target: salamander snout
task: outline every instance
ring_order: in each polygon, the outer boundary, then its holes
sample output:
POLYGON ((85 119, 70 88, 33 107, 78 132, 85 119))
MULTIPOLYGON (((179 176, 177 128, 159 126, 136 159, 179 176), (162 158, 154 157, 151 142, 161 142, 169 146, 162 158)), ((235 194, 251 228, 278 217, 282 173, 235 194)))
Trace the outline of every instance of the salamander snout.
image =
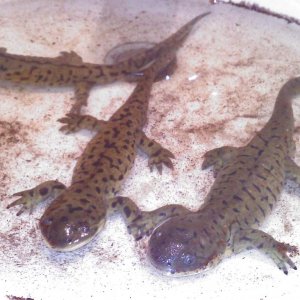
POLYGON ((206 269, 217 262, 220 255, 224 253, 226 245, 226 239, 222 232, 218 232, 217 228, 211 228, 205 220, 199 219, 199 216, 192 214, 184 217, 175 217, 164 223, 155 230, 152 235, 149 242, 149 257, 152 264, 157 268, 170 275, 176 275, 193 274, 206 269))
MULTIPOLYGON (((48 208, 40 219, 39 224, 42 234, 47 244, 52 248, 59 251, 72 251, 88 243, 96 234, 99 231, 103 228, 105 221, 105 207, 97 207, 88 199, 84 199, 85 201, 78 202, 71 198, 72 192, 66 190, 63 194, 58 197, 48 208)), ((98 203, 103 203, 99 201, 98 203)))

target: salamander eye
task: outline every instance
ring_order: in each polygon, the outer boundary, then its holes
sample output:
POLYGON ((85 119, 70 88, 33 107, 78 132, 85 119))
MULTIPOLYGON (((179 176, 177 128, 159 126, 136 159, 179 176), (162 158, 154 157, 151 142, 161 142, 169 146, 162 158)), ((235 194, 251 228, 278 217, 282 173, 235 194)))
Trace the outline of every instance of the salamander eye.
POLYGON ((194 264, 194 263, 196 259, 194 255, 190 254, 183 254, 183 262, 186 266, 190 266, 190 265, 194 264))

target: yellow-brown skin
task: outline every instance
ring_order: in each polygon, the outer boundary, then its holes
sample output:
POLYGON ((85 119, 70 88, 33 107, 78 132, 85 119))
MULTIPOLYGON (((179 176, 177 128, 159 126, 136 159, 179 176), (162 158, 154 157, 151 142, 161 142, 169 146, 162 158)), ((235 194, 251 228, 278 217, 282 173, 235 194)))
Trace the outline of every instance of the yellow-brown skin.
MULTIPOLYGON (((121 183, 131 168, 139 148, 149 156, 149 165, 151 169, 154 165, 161 173, 162 165, 172 168, 172 163, 170 158, 174 158, 172 153, 156 142, 147 138, 142 129, 146 121, 151 88, 156 75, 160 69, 164 67, 174 59, 177 50, 186 38, 193 26, 202 16, 194 19, 183 27, 176 33, 166 40, 168 47, 161 48, 159 55, 151 66, 144 71, 144 75, 139 82, 129 98, 112 116, 108 121, 101 121, 91 116, 83 116, 70 114, 58 121, 67 124, 61 128, 68 133, 77 131, 84 128, 97 131, 97 135, 90 141, 77 163, 73 175, 71 186, 67 188, 62 184, 56 181, 49 181, 41 184, 33 189, 17 193, 21 197, 7 207, 23 204, 20 214, 27 209, 31 209, 39 202, 51 196, 58 196, 46 210, 39 222, 41 231, 48 245, 56 250, 65 251, 73 250, 85 244, 94 237, 97 232, 103 228, 107 215, 115 211, 120 211, 124 216, 128 225, 140 217, 140 211, 130 199, 116 196, 119 191, 121 183)), ((167 212, 171 215, 177 215, 176 208, 172 208, 167 212)), ((130 231, 134 234, 134 230, 130 231)))
POLYGON ((202 167, 214 166, 217 174, 215 182, 205 200, 205 204, 196 212, 184 213, 177 217, 173 217, 155 229, 149 241, 149 253, 150 259, 154 266, 168 274, 182 275, 200 272, 217 263, 226 255, 254 248, 260 250, 273 260, 278 267, 286 274, 288 273, 287 266, 296 269, 295 265, 286 253, 295 254, 299 252, 296 247, 277 241, 271 236, 261 230, 257 229, 276 204, 278 200, 286 179, 290 179, 300 183, 300 168, 291 159, 295 148, 292 137, 294 129, 294 122, 291 101, 300 94, 300 77, 289 80, 282 88, 278 95, 272 116, 268 122, 246 146, 240 148, 230 147, 223 147, 212 150, 205 154, 205 159, 202 167))

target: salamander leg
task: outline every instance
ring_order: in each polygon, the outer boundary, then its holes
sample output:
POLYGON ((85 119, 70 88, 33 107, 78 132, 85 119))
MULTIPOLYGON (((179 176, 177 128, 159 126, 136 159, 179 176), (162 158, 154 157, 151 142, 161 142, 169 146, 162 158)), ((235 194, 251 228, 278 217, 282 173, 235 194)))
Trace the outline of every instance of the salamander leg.
POLYGON ((142 131, 141 133, 140 142, 138 146, 143 152, 147 154, 149 158, 148 165, 151 171, 153 170, 153 166, 154 168, 155 166, 160 174, 162 173, 162 166, 164 165, 171 169, 173 169, 173 164, 171 160, 175 158, 173 154, 168 150, 164 148, 157 142, 148 138, 142 131))
POLYGON ((69 51, 71 52, 65 51, 61 51, 59 55, 56 58, 57 61, 62 64, 83 65, 83 61, 81 57, 74 51, 69 51))
POLYGON ((190 213, 191 211, 181 205, 167 205, 152 211, 143 211, 127 226, 129 233, 133 235, 136 241, 141 239, 146 236, 150 236, 155 228, 160 224, 168 219, 172 217, 181 216, 179 215, 190 213))
POLYGON ((288 244, 277 241, 270 235, 260 230, 254 229, 239 229, 233 234, 232 243, 232 248, 233 252, 238 253, 244 250, 257 249, 262 252, 273 260, 280 270, 283 270, 284 274, 288 274, 287 265, 296 270, 297 269, 294 263, 289 257, 287 253, 294 255, 299 254, 299 250, 296 246, 292 246, 288 244))
POLYGON ((75 86, 75 95, 73 99, 75 102, 72 106, 70 113, 76 114, 80 114, 80 113, 82 106, 86 106, 90 91, 94 84, 90 82, 77 82, 75 86))
POLYGON ((65 117, 58 119, 58 122, 65 124, 67 124, 60 128, 60 131, 62 131, 67 134, 77 132, 82 129, 87 129, 93 131, 100 131, 101 127, 107 122, 105 121, 96 119, 95 117, 88 115, 81 115, 68 113, 65 117))
POLYGON ((219 171, 225 166, 225 164, 235 156, 239 148, 230 146, 224 146, 222 147, 213 149, 209 151, 204 154, 204 160, 201 167, 202 169, 203 170, 209 167, 213 167, 214 171, 214 175, 216 176, 219 171))
POLYGON ((291 158, 287 158, 285 161, 285 171, 286 179, 289 180, 290 180, 300 185, 300 168, 291 158))
POLYGON ((147 212, 145 211, 141 211, 135 203, 130 199, 126 197, 116 197, 109 200, 108 208, 109 213, 116 212, 120 212, 123 216, 125 220, 127 227, 129 233, 133 235, 134 239, 137 241, 146 236, 149 236, 158 225, 169 218, 190 212, 188 209, 180 205, 167 205, 152 211, 147 212))
POLYGON ((51 181, 47 181, 38 185, 34 188, 16 193, 12 196, 20 196, 20 198, 11 203, 7 207, 8 209, 14 206, 22 205, 22 207, 17 214, 17 216, 21 215, 25 210, 29 210, 30 213, 32 213, 33 209, 41 202, 51 197, 57 198, 65 189, 65 185, 55 180, 51 181))

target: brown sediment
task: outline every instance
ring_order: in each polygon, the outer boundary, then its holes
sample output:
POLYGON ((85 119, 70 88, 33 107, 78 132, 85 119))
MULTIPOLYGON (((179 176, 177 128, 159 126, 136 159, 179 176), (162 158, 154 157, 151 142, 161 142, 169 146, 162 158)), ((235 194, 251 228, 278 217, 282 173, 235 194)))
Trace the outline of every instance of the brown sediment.
MULTIPOLYGON (((0 147, 1 151, 0 156, 0 178, 1 182, 0 191, 0 201, 3 197, 3 192, 6 191, 6 188, 9 183, 10 179, 10 162, 11 158, 7 154, 11 153, 11 149, 13 149, 20 143, 26 143, 28 134, 26 127, 21 122, 15 121, 11 121, 11 122, 0 120, 0 147)), ((14 159, 18 157, 21 153, 20 149, 15 152, 14 159)))
POLYGON ((0 120, 0 147, 16 144, 21 141, 25 141, 26 139, 27 133, 22 130, 23 128, 22 123, 17 121, 7 122, 9 121, 4 121, 0 120))

